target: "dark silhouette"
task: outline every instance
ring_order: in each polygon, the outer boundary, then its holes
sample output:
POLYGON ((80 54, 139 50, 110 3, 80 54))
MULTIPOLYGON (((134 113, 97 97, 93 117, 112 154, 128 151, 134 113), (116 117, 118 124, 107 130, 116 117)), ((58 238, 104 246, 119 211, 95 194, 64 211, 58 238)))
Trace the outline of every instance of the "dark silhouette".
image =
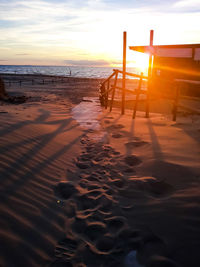
POLYGON ((6 91, 4 82, 2 78, 0 76, 0 100, 11 103, 16 104, 24 103, 27 99, 27 97, 25 96, 9 96, 7 92, 6 91))

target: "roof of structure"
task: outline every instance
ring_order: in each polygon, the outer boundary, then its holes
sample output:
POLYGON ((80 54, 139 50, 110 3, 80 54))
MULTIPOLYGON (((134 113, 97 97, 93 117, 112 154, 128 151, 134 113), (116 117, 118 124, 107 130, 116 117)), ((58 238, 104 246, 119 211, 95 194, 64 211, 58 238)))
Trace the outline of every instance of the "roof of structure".
POLYGON ((176 45, 165 45, 145 46, 131 46, 129 47, 130 49, 138 52, 147 53, 154 54, 152 55, 163 57, 185 58, 192 58, 195 60, 200 60, 200 44, 180 44, 176 45))

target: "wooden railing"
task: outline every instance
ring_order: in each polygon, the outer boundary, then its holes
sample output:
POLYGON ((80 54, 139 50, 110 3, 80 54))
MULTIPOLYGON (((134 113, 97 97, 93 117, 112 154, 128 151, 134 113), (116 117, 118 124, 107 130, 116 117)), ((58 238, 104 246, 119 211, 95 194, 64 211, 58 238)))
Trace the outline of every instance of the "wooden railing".
MULTIPOLYGON (((113 73, 101 84, 100 93, 100 100, 102 105, 107 109, 109 104, 110 111, 112 111, 116 90, 120 90, 123 95, 123 92, 132 94, 136 95, 133 108, 133 113, 132 118, 135 119, 139 101, 145 101, 140 99, 140 94, 146 95, 146 109, 145 113, 147 118, 149 117, 149 102, 152 100, 156 100, 162 98, 166 99, 170 99, 173 103, 172 116, 173 114, 173 121, 176 121, 177 113, 179 108, 195 113, 200 114, 200 110, 193 108, 187 106, 180 103, 180 99, 183 99, 200 101, 200 98, 196 97, 181 95, 181 83, 184 81, 174 80, 160 79, 160 82, 167 82, 172 88, 172 93, 163 92, 163 93, 159 92, 159 88, 153 88, 153 79, 148 79, 148 76, 144 76, 142 72, 139 76, 139 74, 130 73, 125 71, 125 77, 128 76, 133 77, 138 79, 139 81, 137 88, 132 90, 127 88, 123 88, 123 83, 121 87, 117 85, 119 74, 123 74, 123 71, 117 69, 113 69, 113 73), (142 84, 143 80, 147 80, 147 90, 142 90, 142 84), (112 79, 113 84, 110 83, 112 79), (109 99, 110 96, 110 101, 109 99)), ((124 105, 122 97, 121 105, 122 111, 124 105)))
MULTIPOLYGON (((192 112, 190 113, 200 114, 200 109, 197 109, 184 104, 181 104, 180 101, 182 99, 196 101, 200 102, 200 98, 199 97, 195 97, 183 95, 181 95, 181 83, 192 83, 192 81, 187 81, 176 79, 174 80, 175 96, 173 110, 173 121, 176 121, 177 114, 178 110, 178 108, 180 108, 187 111, 192 112)), ((198 83, 200 90, 200 81, 195 81, 195 83, 198 83)))
MULTIPOLYGON (((125 76, 129 76, 131 77, 138 78, 139 82, 138 88, 133 90, 130 90, 130 89, 117 86, 117 85, 119 74, 123 74, 123 71, 117 69, 113 69, 113 73, 101 84, 100 91, 100 101, 103 106, 105 106, 105 109, 109 108, 108 107, 109 94, 111 93, 110 106, 110 112, 112 111, 113 105, 114 100, 115 96, 116 89, 121 91, 123 94, 123 90, 134 95, 136 95, 136 100, 134 108, 133 117, 134 118, 135 118, 140 94, 145 94, 148 92, 146 91, 141 89, 142 83, 143 80, 147 80, 149 78, 148 77, 143 75, 143 73, 140 74, 142 75, 126 72, 125 71, 125 76), (111 85, 111 79, 114 79, 114 81, 113 85, 111 85)), ((123 101, 122 100, 121 105, 122 110, 124 105, 123 101)))

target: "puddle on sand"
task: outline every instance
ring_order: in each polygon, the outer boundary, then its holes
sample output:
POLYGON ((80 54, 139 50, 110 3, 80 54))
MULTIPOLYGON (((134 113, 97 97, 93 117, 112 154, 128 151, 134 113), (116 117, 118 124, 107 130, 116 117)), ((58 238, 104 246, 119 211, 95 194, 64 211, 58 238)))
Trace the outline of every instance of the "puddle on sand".
POLYGON ((92 139, 94 139, 97 141, 101 141, 105 142, 106 137, 107 133, 100 131, 101 127, 100 123, 98 119, 99 115, 102 113, 102 109, 99 102, 99 98, 97 97, 84 97, 82 102, 74 107, 72 110, 72 116, 82 127, 87 129, 89 130, 93 130, 94 132, 95 133, 91 134, 92 139))

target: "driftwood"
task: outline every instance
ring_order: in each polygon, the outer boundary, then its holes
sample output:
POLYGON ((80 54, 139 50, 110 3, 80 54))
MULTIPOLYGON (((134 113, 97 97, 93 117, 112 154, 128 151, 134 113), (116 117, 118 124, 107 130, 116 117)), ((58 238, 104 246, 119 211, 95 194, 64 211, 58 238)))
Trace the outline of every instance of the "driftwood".
POLYGON ((0 76, 0 100, 6 102, 14 104, 19 104, 24 103, 27 99, 27 97, 25 96, 9 96, 7 92, 6 91, 4 82, 2 78, 0 76))

